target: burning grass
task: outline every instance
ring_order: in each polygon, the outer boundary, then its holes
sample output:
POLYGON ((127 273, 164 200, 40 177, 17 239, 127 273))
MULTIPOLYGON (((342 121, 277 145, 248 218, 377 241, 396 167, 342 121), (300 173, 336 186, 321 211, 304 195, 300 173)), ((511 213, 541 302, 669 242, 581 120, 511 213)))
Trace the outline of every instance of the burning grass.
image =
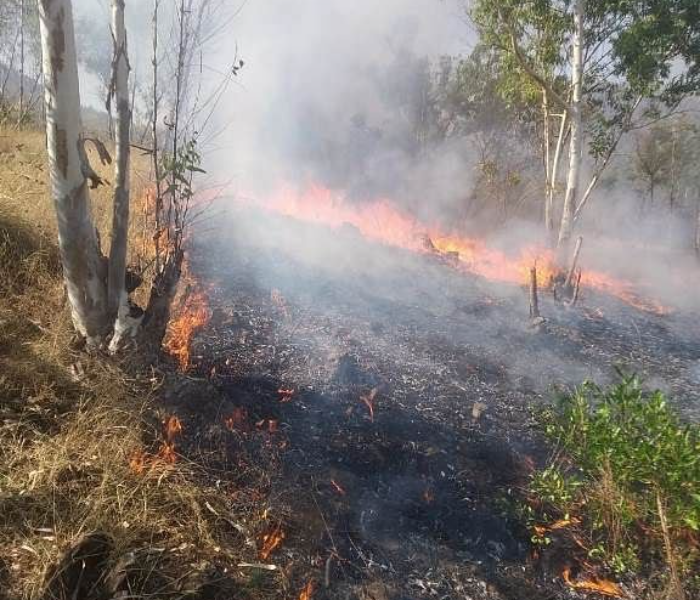
MULTIPOLYGON (((663 565, 668 587, 675 590, 676 597, 683 597, 681 587, 691 596, 700 589, 697 576, 700 560, 700 428, 680 421, 669 407, 662 392, 645 393, 636 377, 623 377, 621 384, 605 390, 588 383, 562 399, 557 409, 547 413, 545 419, 547 435, 561 448, 557 460, 532 477, 528 510, 537 544, 548 546, 560 531, 569 535, 578 547, 586 552, 583 563, 592 560, 603 563, 610 572, 620 575, 663 565)), ((610 596, 622 596, 620 588, 613 583, 596 577, 574 578, 567 566, 561 575, 569 586, 610 596)))
POLYGON ((180 370, 184 372, 191 366, 191 346, 194 335, 208 323, 210 316, 207 293, 197 284, 189 272, 185 262, 181 284, 182 291, 179 300, 179 306, 175 311, 169 324, 163 346, 170 355, 177 360, 180 370))
MULTIPOLYGON (((356 228, 365 238, 384 244, 418 252, 441 256, 457 268, 495 282, 523 285, 528 281, 530 268, 536 264, 541 281, 551 281, 560 271, 553 251, 545 246, 531 245, 523 248, 514 256, 491 246, 483 239, 454 234, 437 225, 422 223, 396 206, 391 200, 383 198, 368 202, 352 204, 341 195, 320 185, 310 185, 306 190, 298 190, 290 186, 283 187, 271 197, 254 202, 261 207, 291 217, 336 228, 349 225, 356 228)), ((641 295, 630 282, 614 278, 611 274, 585 270, 582 275, 582 285, 616 297, 620 300, 643 311, 658 314, 666 314, 668 309, 655 300, 641 295)))

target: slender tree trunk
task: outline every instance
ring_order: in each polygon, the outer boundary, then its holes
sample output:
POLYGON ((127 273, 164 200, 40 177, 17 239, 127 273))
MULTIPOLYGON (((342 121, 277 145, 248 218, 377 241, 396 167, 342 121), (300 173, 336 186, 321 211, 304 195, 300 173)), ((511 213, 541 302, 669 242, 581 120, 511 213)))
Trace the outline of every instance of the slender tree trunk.
POLYGON ((585 0, 575 0, 574 11, 574 29, 572 63, 572 98, 569 109, 571 120, 571 134, 569 156, 569 167, 566 192, 559 235, 559 246, 565 249, 570 240, 573 230, 582 159, 582 105, 583 60, 584 26, 585 0))
POLYGON ((550 206, 550 214, 552 221, 550 230, 550 241, 554 242, 554 225, 555 211, 554 202, 556 194, 558 181, 559 169, 561 162, 562 152, 568 133, 568 114, 566 110, 562 112, 558 136, 552 163, 551 174, 551 182, 549 192, 549 196, 547 200, 550 206))
POLYGON ((20 3, 20 78, 19 87, 20 85, 19 94, 19 117, 21 120, 24 110, 24 93, 25 63, 25 40, 24 36, 25 22, 25 8, 24 4, 25 0, 21 0, 20 3))
POLYGON ((554 224, 552 212, 553 208, 553 196, 552 192, 553 184, 552 178, 551 151, 550 128, 550 115, 547 91, 544 87, 542 93, 543 129, 543 152, 545 172, 545 182, 546 188, 544 217, 545 221, 545 229, 550 237, 553 230, 554 224))
MULTIPOLYGON (((176 75, 176 93, 174 105, 174 114, 172 132, 172 159, 177 160, 180 141, 179 136, 179 127, 180 123, 185 55, 185 33, 187 13, 185 7, 185 0, 181 0, 178 12, 179 20, 179 38, 176 75)), ((175 248, 179 248, 183 223, 179 222, 182 211, 179 205, 179 199, 175 191, 178 185, 176 169, 172 169, 171 184, 172 189, 168 215, 168 226, 174 226, 173 236, 175 248)))
POLYGON ((158 128, 159 108, 158 83, 158 39, 159 33, 158 26, 159 6, 160 0, 154 0, 152 18, 152 70, 153 80, 152 85, 153 89, 152 126, 152 158, 156 191, 154 211, 155 225, 155 235, 154 239, 155 251, 155 271, 158 275, 161 271, 161 229, 162 225, 161 218, 163 210, 163 199, 161 181, 159 144, 158 128))
POLYGON ((112 230, 108 274, 108 307, 110 318, 115 319, 114 333, 111 348, 117 350, 122 332, 128 329, 129 305, 127 292, 125 288, 129 222, 130 186, 129 178, 131 113, 128 84, 130 66, 128 61, 127 40, 124 22, 124 0, 112 0, 112 32, 114 47, 112 82, 111 93, 116 102, 116 148, 115 181, 113 205, 112 230))
POLYGON ((631 110, 628 114, 625 121, 625 126, 618 134, 609 148, 602 162, 596 171, 579 202, 576 208, 574 218, 575 224, 581 216, 582 212, 599 182, 602 175, 614 155, 619 144, 624 134, 629 127, 636 111, 642 100, 642 96, 638 96, 631 110))
POLYGON ((695 249, 696 253, 700 256, 700 200, 697 207, 696 227, 695 236, 695 249))
POLYGON ((47 144, 51 184, 58 224, 59 246, 66 286, 75 329, 91 343, 98 343, 107 328, 106 305, 105 270, 97 233, 93 225, 87 183, 81 167, 81 123, 79 85, 71 0, 39 1, 40 24, 44 78, 47 144))
POLYGON ((673 125, 671 131, 672 140, 671 145, 670 175, 669 205, 670 212, 673 212, 675 207, 676 181, 676 152, 677 138, 675 125, 673 125))

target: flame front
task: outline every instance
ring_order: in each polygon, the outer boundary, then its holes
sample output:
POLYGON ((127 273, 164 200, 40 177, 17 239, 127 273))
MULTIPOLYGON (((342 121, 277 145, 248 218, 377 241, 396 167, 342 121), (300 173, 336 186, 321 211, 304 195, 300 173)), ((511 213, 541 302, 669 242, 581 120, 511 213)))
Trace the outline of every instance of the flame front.
POLYGON ((202 290, 195 290, 188 294, 181 309, 169 325, 164 345, 169 354, 177 359, 181 370, 184 371, 189 367, 191 358, 191 342, 194 335, 197 331, 207 324, 209 317, 208 298, 202 290))
MULTIPOLYGON (((401 210, 390 200, 384 198, 356 204, 348 202, 343 195, 322 186, 313 184, 303 191, 287 185, 268 198, 254 201, 257 206, 290 217, 335 228, 347 225, 353 226, 367 239, 424 254, 437 254, 449 259, 458 268, 492 281, 520 285, 526 283, 531 266, 537 265, 540 282, 546 282, 559 272, 553 251, 543 246, 531 245, 523 248, 514 256, 489 246, 484 240, 451 234, 438 226, 424 224, 401 210)), ((656 301, 643 298, 636 292, 633 283, 617 279, 608 274, 586 270, 582 276, 582 285, 614 296, 626 303, 647 312, 665 314, 669 311, 656 301)))
POLYGON ((302 590, 299 596, 299 600, 311 600, 313 596, 315 589, 315 582, 311 579, 305 586, 302 590))
POLYGON ((158 453, 158 457, 166 463, 173 464, 177 461, 176 447, 175 440, 181 434, 183 429, 182 424, 177 416, 172 415, 164 422, 164 435, 165 439, 158 453))
POLYGON ((605 596, 619 598, 623 597, 624 595, 620 587, 614 582, 606 580, 601 580, 594 578, 586 580, 572 580, 570 570, 567 566, 562 573, 562 577, 565 583, 570 587, 577 590, 595 593, 605 596))
POLYGON ((263 535, 261 549, 259 555, 261 560, 267 560, 273 551, 282 544, 286 536, 285 532, 283 530, 281 524, 274 528, 274 529, 263 535))

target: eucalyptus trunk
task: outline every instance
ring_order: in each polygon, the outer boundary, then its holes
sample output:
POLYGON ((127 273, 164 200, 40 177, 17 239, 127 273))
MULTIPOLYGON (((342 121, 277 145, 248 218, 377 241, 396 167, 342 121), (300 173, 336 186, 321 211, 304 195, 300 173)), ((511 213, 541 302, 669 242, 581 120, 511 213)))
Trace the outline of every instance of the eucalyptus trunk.
POLYGON ((553 185, 552 178, 552 171, 550 155, 551 155, 550 113, 547 90, 545 86, 542 91, 543 130, 543 153, 545 173, 545 205, 544 213, 545 227, 549 238, 553 229, 553 217, 552 213, 553 207, 553 196, 552 189, 553 185))
POLYGON ((700 202, 697 209, 696 227, 695 234, 695 242, 694 246, 695 246, 696 253, 700 256, 700 202))
POLYGON ((569 164, 567 180, 567 185, 559 234, 558 244, 561 249, 566 249, 572 236, 576 210, 581 168, 583 143, 582 118, 583 57, 585 0, 575 0, 574 9, 574 27, 572 57, 572 98, 569 106, 570 126, 570 135, 569 164))
POLYGON ((114 44, 114 51, 112 85, 110 92, 116 103, 116 156, 111 243, 110 250, 108 276, 108 308, 111 319, 115 319, 114 334, 110 347, 113 351, 118 348, 123 333, 131 328, 129 316, 130 310, 127 291, 125 287, 129 222, 130 186, 129 178, 131 113, 128 82, 129 76, 129 66, 127 48, 127 39, 124 22, 124 0, 112 0, 112 33, 114 44))
POLYGON ((47 146, 50 179, 58 226, 58 242, 67 292, 75 328, 89 343, 98 342, 108 328, 106 305, 105 267, 96 230, 93 224, 87 182, 81 163, 82 145, 79 86, 71 0, 42 0, 37 3, 39 8, 45 97, 47 146))

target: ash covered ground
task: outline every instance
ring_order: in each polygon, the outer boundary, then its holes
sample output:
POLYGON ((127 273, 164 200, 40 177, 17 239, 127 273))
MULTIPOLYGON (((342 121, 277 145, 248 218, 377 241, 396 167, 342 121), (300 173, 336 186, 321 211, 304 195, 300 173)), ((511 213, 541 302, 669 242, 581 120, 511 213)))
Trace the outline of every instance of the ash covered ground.
MULTIPOLYGON (((331 229, 243 209, 230 216, 231 227, 218 227, 200 235, 190 258, 192 270, 208 292, 212 319, 196 338, 193 355, 197 373, 208 378, 218 391, 216 406, 182 406, 201 434, 187 443, 201 453, 213 445, 225 446, 230 461, 216 468, 241 471, 239 485, 258 487, 271 516, 270 527, 286 536, 263 560, 280 566, 289 585, 285 592, 270 585, 267 598, 298 597, 299 586, 312 580, 317 599, 406 600, 428 598, 561 598, 578 596, 562 583, 558 573, 576 560, 570 552, 556 548, 534 561, 526 532, 502 508, 507 495, 525 484, 533 467, 545 463, 549 450, 537 432, 535 411, 561 391, 590 378, 599 383, 615 381, 617 367, 640 373, 651 387, 665 390, 688 419, 700 415, 700 328, 696 315, 678 312, 663 316, 648 314, 612 298, 583 289, 579 306, 567 309, 544 292, 539 304, 547 325, 535 331, 529 324, 527 289, 496 284, 457 271, 445 261, 367 242, 352 228, 331 229), (254 464, 256 477, 243 475, 254 464)), ((250 549, 252 562, 262 558, 250 549)))

